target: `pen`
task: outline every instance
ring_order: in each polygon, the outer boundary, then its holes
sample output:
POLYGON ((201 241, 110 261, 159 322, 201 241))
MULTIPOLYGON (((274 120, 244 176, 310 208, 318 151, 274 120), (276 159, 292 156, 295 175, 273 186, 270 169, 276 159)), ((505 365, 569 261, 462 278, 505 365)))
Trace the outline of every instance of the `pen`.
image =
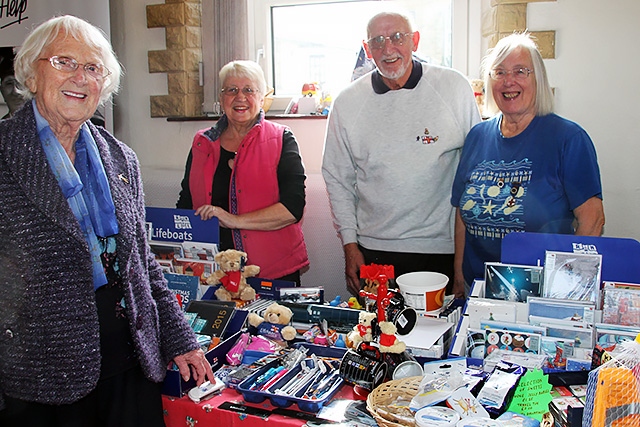
POLYGON ((320 399, 331 390, 331 389, 341 378, 339 374, 336 374, 332 376, 332 378, 323 386, 322 390, 319 386, 316 394, 311 396, 312 401, 313 400, 320 399))
POLYGON ((284 376, 289 370, 285 368, 286 369, 282 369, 278 372, 270 379, 263 385, 261 386, 260 390, 263 391, 267 390, 270 388, 284 376))
POLYGON ((332 380, 339 374, 335 371, 330 374, 326 376, 319 382, 308 389, 304 395, 304 397, 308 398, 312 398, 322 392, 324 388, 330 385, 332 380))
POLYGON ((259 377, 257 379, 250 387, 249 389, 254 390, 258 388, 270 379, 279 372, 283 370, 284 369, 283 365, 278 367, 272 367, 259 377))

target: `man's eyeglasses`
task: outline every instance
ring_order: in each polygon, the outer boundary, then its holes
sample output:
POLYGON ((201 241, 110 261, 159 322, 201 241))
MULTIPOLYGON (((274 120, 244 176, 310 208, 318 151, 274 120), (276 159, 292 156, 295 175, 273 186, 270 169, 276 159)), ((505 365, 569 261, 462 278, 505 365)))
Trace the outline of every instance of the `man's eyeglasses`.
POLYGON ((244 87, 241 89, 237 87, 233 86, 232 87, 228 87, 224 88, 221 89, 221 93, 229 97, 233 97, 237 96, 239 92, 241 92, 247 97, 251 97, 255 96, 258 92, 258 90, 247 86, 248 87, 244 87))
POLYGON ((73 58, 65 57, 53 56, 49 58, 38 58, 41 60, 49 61, 53 68, 65 72, 75 72, 79 66, 82 66, 85 72, 91 77, 97 80, 101 80, 111 74, 111 72, 108 68, 101 64, 92 63, 80 64, 73 58))
POLYGON ((385 48, 386 39, 390 41, 392 45, 397 46, 402 46, 406 41, 408 37, 412 37, 414 33, 412 32, 403 33, 397 32, 389 36, 380 35, 369 39, 365 42, 372 48, 377 50, 385 48))
POLYGON ((512 74, 514 78, 519 81, 525 80, 533 71, 527 68, 515 68, 512 70, 498 69, 494 69, 489 72, 489 76, 493 79, 498 81, 505 80, 508 74, 512 74))

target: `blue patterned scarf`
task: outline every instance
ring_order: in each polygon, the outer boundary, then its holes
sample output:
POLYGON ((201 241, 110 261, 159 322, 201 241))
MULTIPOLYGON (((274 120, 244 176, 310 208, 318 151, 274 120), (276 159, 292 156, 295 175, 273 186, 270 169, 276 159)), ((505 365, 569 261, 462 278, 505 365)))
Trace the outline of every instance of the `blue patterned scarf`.
POLYGON ((71 209, 79 223, 89 247, 93 269, 94 290, 106 284, 107 280, 101 259, 101 251, 97 236, 108 237, 118 233, 118 225, 115 213, 115 209, 104 167, 100 158, 97 146, 86 124, 82 125, 78 139, 75 144, 76 154, 74 167, 64 149, 55 136, 48 123, 39 113, 34 100, 33 104, 41 143, 50 166, 71 209))

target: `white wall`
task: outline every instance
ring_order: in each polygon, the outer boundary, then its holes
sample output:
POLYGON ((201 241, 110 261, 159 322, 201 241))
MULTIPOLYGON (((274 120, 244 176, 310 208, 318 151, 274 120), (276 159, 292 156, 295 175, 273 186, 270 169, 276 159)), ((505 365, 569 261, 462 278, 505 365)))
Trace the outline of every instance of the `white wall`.
POLYGON ((528 4, 528 25, 530 30, 556 30, 556 59, 545 61, 551 82, 556 89, 557 113, 581 124, 591 136, 596 147, 602 176, 606 221, 605 236, 628 237, 640 240, 640 229, 635 218, 640 210, 640 149, 637 142, 640 123, 640 110, 637 105, 640 98, 640 86, 636 81, 640 67, 640 57, 638 53, 640 2, 636 0, 560 0, 556 2, 528 4))
MULTIPOLYGON (((640 3, 636 0, 558 0, 557 2, 529 4, 529 30, 557 30, 556 59, 547 61, 551 82, 556 88, 558 113, 577 122, 589 132, 597 148, 603 179, 607 223, 605 232, 608 236, 640 238, 640 228, 635 225, 634 217, 640 210, 639 188, 640 184, 640 150, 634 146, 640 119, 636 104, 640 96, 640 87, 634 79, 640 64, 637 45, 640 35, 640 28, 634 22, 640 14, 640 3)), ((117 53, 126 70, 121 93, 115 101, 115 134, 135 149, 142 163, 149 205, 172 207, 177 196, 185 159, 194 133, 199 129, 212 124, 207 122, 168 122, 162 118, 149 118, 149 96, 167 94, 166 77, 162 74, 148 74, 147 50, 165 49, 164 29, 147 29, 145 5, 162 2, 148 0, 111 0, 112 40, 117 53)), ((322 182, 318 175, 325 122, 321 120, 285 120, 297 136, 308 173, 311 195, 304 224, 312 265, 302 279, 305 286, 324 285, 329 298, 340 292, 345 297, 341 246, 330 221, 327 199, 321 190, 322 182)), ((483 53, 469 52, 470 71, 483 53)), ((469 41, 469 48, 479 48, 478 40, 469 41)))

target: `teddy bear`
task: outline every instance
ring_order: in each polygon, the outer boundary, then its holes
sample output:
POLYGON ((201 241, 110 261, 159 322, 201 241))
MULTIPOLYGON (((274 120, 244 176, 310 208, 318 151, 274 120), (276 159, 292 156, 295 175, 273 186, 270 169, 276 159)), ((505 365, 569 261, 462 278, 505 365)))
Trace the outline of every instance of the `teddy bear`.
POLYGON ((348 334, 347 339, 348 347, 357 348, 360 342, 371 342, 373 339, 373 326, 374 321, 377 317, 375 313, 364 311, 360 311, 358 318, 358 324, 354 326, 353 330, 348 334))
POLYGON ((287 307, 275 302, 267 307, 262 317, 253 312, 249 313, 248 318, 248 323, 253 327, 257 328, 258 334, 279 343, 292 340, 296 337, 297 333, 296 329, 289 324, 293 316, 293 312, 287 307))
POLYGON ((470 81, 475 97, 476 103, 477 103, 481 118, 484 117, 484 106, 485 96, 484 81, 481 79, 471 79, 470 81))
POLYGON ((240 299, 244 301, 249 301, 254 299, 256 294, 254 289, 246 283, 246 278, 256 276, 260 271, 260 267, 255 265, 244 265, 247 255, 245 252, 230 249, 218 253, 214 256, 214 260, 220 267, 207 277, 207 284, 211 285, 222 284, 215 292, 215 296, 220 300, 225 301, 229 301, 233 299, 240 299))
POLYGON ((396 336, 397 328, 392 322, 384 321, 379 323, 380 334, 379 339, 379 346, 380 352, 385 353, 401 353, 405 351, 406 347, 405 343, 399 340, 396 336))

